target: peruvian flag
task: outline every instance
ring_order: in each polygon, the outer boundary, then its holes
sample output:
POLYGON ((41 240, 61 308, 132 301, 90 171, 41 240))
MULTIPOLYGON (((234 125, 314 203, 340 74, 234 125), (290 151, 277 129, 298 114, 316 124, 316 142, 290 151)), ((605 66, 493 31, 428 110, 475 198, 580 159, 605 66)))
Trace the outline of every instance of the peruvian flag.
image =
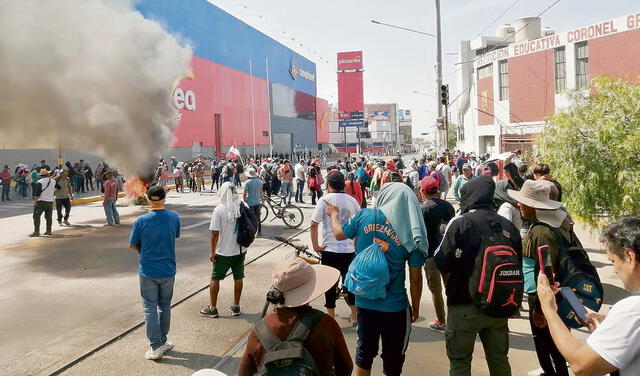
POLYGON ((236 146, 236 142, 233 142, 232 147, 231 145, 230 149, 226 155, 226 158, 235 160, 239 158, 240 156, 240 152, 237 148, 236 146))

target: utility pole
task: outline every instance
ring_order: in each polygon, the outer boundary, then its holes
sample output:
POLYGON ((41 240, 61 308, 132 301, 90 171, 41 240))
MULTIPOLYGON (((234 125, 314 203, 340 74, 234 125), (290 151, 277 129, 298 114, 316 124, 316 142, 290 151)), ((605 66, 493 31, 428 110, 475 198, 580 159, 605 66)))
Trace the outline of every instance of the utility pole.
MULTIPOLYGON (((436 70, 437 74, 436 85, 436 93, 437 108, 438 109, 437 114, 439 118, 443 118, 443 112, 440 95, 440 92, 442 84, 442 46, 441 27, 440 4, 440 0, 435 0, 436 14, 436 28, 437 52, 436 60, 437 58, 436 70)), ((447 131, 447 123, 445 120, 445 145, 443 149, 447 147, 446 143, 447 131)), ((442 139, 439 134, 440 133, 438 130, 438 138, 439 142, 442 139)))

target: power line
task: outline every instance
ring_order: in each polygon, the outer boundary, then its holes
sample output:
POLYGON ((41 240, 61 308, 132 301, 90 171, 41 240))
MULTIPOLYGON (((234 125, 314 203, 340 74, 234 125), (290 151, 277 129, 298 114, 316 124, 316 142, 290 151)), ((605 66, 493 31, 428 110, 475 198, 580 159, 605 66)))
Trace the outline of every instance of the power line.
MULTIPOLYGON (((503 43, 506 42, 528 26, 530 24, 535 21, 545 13, 561 1, 562 0, 557 0, 550 5, 541 12, 535 17, 532 17, 532 19, 519 29, 515 31, 514 35, 509 36, 502 40, 491 49, 481 56, 483 56, 499 48, 500 47, 504 47, 503 43)), ((454 65, 458 65, 468 63, 472 63, 478 60, 481 57, 479 56, 474 59, 469 61, 454 63, 454 65)))
POLYGON ((481 31, 476 35, 476 39, 479 36, 492 26, 499 20, 521 0, 517 0, 513 3, 505 10, 495 19, 481 31))

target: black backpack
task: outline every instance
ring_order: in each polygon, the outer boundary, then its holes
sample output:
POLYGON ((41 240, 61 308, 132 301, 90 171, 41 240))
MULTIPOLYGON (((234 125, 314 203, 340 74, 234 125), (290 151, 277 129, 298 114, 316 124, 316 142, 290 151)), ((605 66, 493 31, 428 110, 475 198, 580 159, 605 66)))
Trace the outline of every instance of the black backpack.
POLYGON ((469 281, 469 292, 474 304, 479 307, 482 312, 489 316, 499 318, 506 318, 512 316, 518 312, 522 301, 524 290, 524 284, 522 258, 512 247, 513 241, 508 230, 503 228, 499 221, 490 221, 478 211, 464 216, 469 219, 480 229, 480 250, 476 256, 474 269, 469 281), (484 228, 487 224, 490 227, 488 231, 484 228), (483 226, 477 224, 484 222, 483 226), (477 212, 479 217, 475 218, 477 212))
POLYGON ((414 188, 414 187, 408 174, 407 177, 406 177, 404 182, 407 186, 413 190, 414 188))
MULTIPOLYGON (((542 225, 551 229, 559 240, 560 246, 557 263, 557 270, 554 271, 556 282, 559 282, 561 287, 570 287, 583 305, 598 313, 603 301, 604 290, 600 280, 596 269, 590 261, 588 255, 572 230, 569 240, 557 229, 540 222, 537 222, 532 228, 538 225, 542 225)), ((566 325, 575 328, 579 328, 584 325, 578 320, 574 311, 568 301, 563 298, 561 294, 557 294, 558 314, 566 325)), ((536 267, 536 276, 539 271, 539 267, 536 267)))
POLYGON ((240 245, 244 247, 248 247, 254 242, 258 228, 258 219, 255 215, 253 211, 244 203, 240 203, 240 216, 237 221, 238 230, 237 233, 237 241, 240 245))
POLYGON ((285 341, 280 340, 273 332, 263 319, 256 323, 253 330, 255 334, 265 350, 264 366, 258 373, 258 375, 306 376, 320 376, 320 371, 312 356, 304 346, 304 342, 308 336, 311 329, 325 313, 315 309, 308 309, 301 317, 285 341))

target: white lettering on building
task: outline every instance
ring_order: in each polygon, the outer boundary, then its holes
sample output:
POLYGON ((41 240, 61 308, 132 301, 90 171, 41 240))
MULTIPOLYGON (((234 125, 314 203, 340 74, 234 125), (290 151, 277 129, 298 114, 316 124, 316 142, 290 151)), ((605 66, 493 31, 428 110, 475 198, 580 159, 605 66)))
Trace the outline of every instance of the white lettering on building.
POLYGON ((175 88, 173 95, 173 102, 174 106, 178 109, 185 109, 191 111, 196 111, 196 100, 194 92, 188 89, 185 93, 181 88, 175 88))
POLYGON ((533 40, 517 43, 513 43, 504 48, 493 50, 479 57, 475 60, 474 65, 477 68, 496 61, 512 57, 525 55, 551 49, 568 44, 594 39, 614 34, 640 28, 640 12, 601 22, 596 24, 533 40))

